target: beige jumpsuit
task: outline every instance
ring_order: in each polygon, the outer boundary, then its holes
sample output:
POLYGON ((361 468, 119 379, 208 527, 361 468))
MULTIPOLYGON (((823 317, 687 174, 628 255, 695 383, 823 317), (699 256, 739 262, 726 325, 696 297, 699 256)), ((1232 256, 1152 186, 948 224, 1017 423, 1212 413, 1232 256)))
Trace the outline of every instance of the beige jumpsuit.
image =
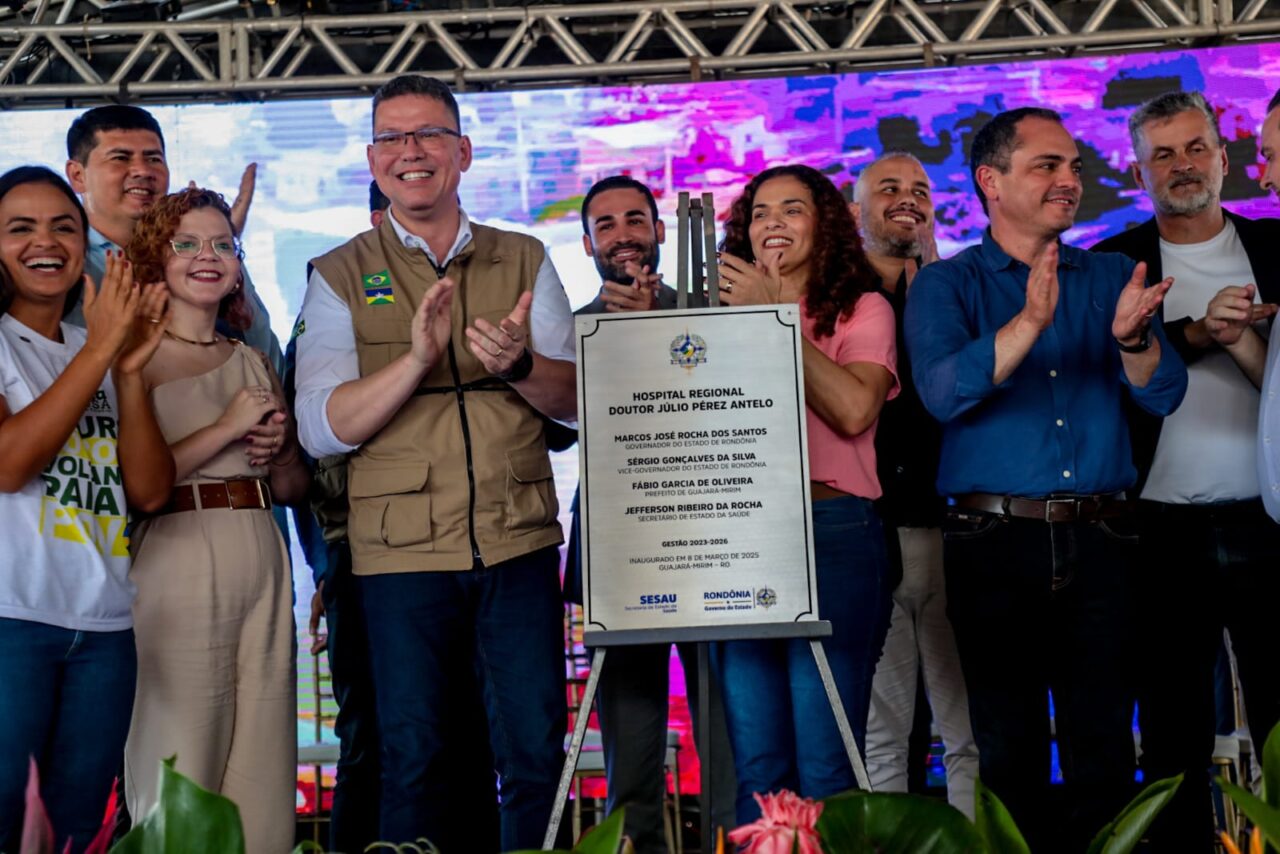
MULTIPOLYGON (((133 608, 139 667, 136 698, 126 752, 126 793, 130 813, 137 822, 154 805, 161 759, 177 754, 176 770, 237 803, 244 824, 247 854, 282 854, 293 848, 296 778, 296 691, 291 583, 287 551, 269 509, 204 509, 158 516, 142 524, 134 534, 134 560, 131 576, 139 591, 133 608)), ((237 346, 227 362, 207 373, 162 384, 152 394, 160 429, 171 444, 216 421, 239 388, 272 385, 261 356, 246 346, 237 346)), ((235 442, 200 467, 186 483, 266 475, 267 469, 250 467, 241 442, 235 442)))

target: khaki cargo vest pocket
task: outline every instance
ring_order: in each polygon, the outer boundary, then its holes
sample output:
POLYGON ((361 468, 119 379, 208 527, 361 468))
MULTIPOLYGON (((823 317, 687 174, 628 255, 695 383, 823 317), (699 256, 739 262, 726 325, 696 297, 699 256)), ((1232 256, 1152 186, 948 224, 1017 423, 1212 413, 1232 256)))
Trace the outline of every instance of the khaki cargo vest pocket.
POLYGON ((507 453, 508 470, 506 504, 506 531, 534 530, 550 525, 555 521, 558 511, 558 504, 555 495, 552 468, 546 451, 541 448, 528 448, 507 453))
POLYGON ((433 551, 431 524, 431 501, 429 492, 424 489, 429 479, 429 463, 371 466, 367 464, 353 466, 349 473, 349 491, 350 505, 349 536, 355 548, 398 548, 421 552, 433 551))
MULTIPOLYGON (((367 375, 385 366, 411 349, 411 328, 409 323, 402 319, 394 317, 382 318, 371 318, 359 315, 354 323, 358 342, 357 351, 362 375, 367 375)), ((389 307, 385 306, 373 306, 370 311, 389 307)))

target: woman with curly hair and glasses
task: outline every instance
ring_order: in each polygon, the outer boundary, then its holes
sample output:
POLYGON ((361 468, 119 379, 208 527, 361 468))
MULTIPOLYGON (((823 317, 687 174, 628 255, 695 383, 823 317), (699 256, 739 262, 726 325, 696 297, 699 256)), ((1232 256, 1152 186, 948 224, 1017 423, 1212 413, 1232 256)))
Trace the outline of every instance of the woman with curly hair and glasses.
POLYGON ((210 190, 188 189, 165 197, 142 215, 126 250, 141 282, 162 281, 168 285, 173 314, 157 356, 144 373, 159 424, 175 459, 177 484, 167 505, 138 529, 132 578, 139 591, 133 608, 138 652, 138 687, 126 756, 126 792, 131 815, 144 816, 155 802, 160 760, 176 754, 176 770, 239 804, 249 854, 275 854, 291 849, 294 832, 296 716, 293 620, 287 550, 271 513, 272 502, 290 503, 302 499, 308 480, 278 380, 263 354, 214 331, 220 316, 234 328, 246 328, 249 318, 243 295, 241 255, 224 198, 210 190))
MULTIPOLYGON (((897 393, 894 313, 888 302, 876 292, 876 275, 864 254, 849 208, 832 182, 808 166, 792 165, 769 169, 753 178, 732 206, 719 263, 722 301, 731 305, 799 303, 803 336, 803 358, 819 615, 832 623, 833 634, 824 644, 843 703, 860 746, 864 743, 872 679, 888 625, 890 590, 885 540, 872 501, 880 496, 873 441, 877 419, 884 401, 897 393)), ((719 651, 722 685, 738 780, 737 817, 744 824, 760 816, 751 794, 788 789, 816 799, 855 787, 855 779, 807 641, 727 641, 719 651)))

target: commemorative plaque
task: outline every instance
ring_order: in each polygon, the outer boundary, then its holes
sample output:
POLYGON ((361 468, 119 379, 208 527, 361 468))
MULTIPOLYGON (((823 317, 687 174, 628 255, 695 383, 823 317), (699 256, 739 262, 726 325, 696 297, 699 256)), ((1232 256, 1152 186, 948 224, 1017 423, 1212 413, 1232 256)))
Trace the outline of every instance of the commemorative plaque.
MULTIPOLYGON (((860 788, 871 787, 822 645, 832 626, 819 618, 814 564, 800 318, 797 304, 719 308, 713 198, 680 192, 678 208, 678 310, 578 316, 576 323, 582 568, 584 585, 584 643, 593 648, 591 669, 580 701, 583 709, 591 708, 609 646, 645 643, 698 642, 698 696, 710 697, 709 640, 806 638, 860 788)), ((590 715, 577 714, 543 847, 555 842, 590 715)), ((710 704, 703 702, 697 724, 702 773, 702 839, 712 840, 710 704)))
POLYGON ((608 633, 615 644, 633 632, 638 643, 653 629, 664 639, 706 640, 760 636, 760 624, 794 624, 818 619, 813 563, 799 312, 795 304, 733 308, 596 315, 577 318, 580 456, 586 639, 589 645, 596 633, 608 633))

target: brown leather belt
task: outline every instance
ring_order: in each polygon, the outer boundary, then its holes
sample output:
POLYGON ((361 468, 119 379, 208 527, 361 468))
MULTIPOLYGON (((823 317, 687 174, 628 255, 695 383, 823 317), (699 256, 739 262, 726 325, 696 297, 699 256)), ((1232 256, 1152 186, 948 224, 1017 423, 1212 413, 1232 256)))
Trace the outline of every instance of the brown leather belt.
POLYGON ((228 480, 182 484, 175 487, 169 502, 157 515, 203 509, 270 509, 272 505, 269 483, 265 480, 256 478, 241 478, 228 480))
POLYGON ((1121 498, 1109 495, 1083 496, 1037 499, 981 493, 973 493, 953 497, 952 504, 957 507, 998 515, 1052 522, 1090 522, 1129 514, 1133 509, 1133 505, 1121 498))

